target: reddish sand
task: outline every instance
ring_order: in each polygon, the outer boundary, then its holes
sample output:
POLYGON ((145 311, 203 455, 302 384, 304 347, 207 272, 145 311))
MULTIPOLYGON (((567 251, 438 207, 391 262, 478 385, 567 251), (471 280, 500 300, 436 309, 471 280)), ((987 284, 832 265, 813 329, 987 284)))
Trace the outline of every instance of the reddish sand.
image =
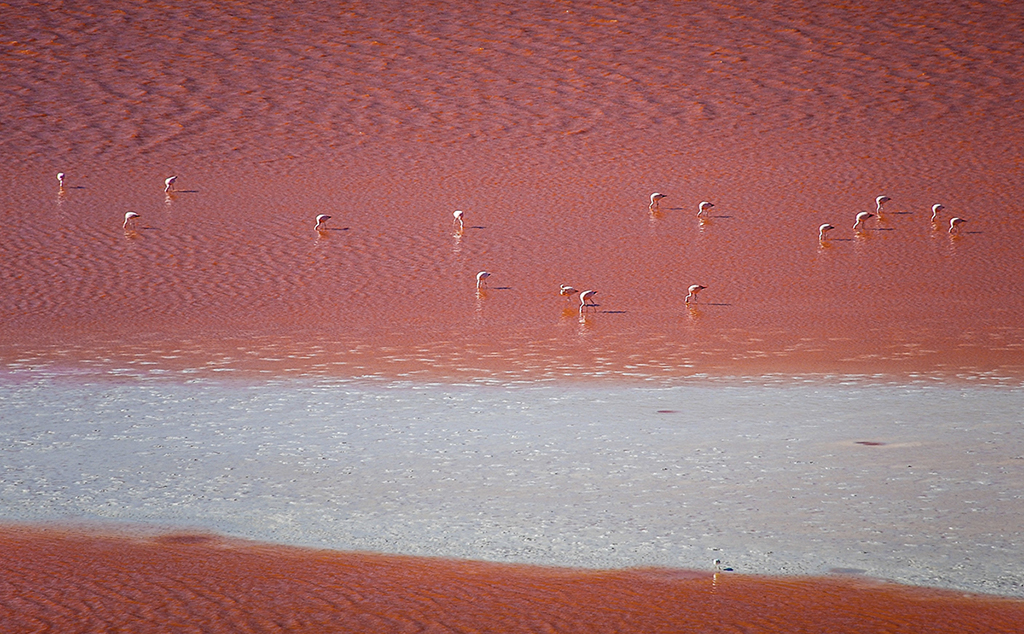
POLYGON ((1024 601, 973 596, 839 578, 779 579, 652 569, 605 572, 304 550, 223 540, 205 535, 175 534, 147 539, 92 536, 48 530, 0 532, 0 629, 10 634, 42 631, 79 632, 116 631, 143 632, 192 631, 213 632, 423 632, 719 632, 926 632, 931 633, 1018 632, 1024 619, 1024 601))

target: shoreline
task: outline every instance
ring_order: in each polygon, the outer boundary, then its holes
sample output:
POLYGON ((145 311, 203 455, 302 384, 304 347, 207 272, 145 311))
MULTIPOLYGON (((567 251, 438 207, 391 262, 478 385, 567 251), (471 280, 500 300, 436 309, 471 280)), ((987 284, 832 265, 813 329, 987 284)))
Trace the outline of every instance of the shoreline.
POLYGON ((751 581, 813 583, 817 581, 829 581, 850 586, 863 585, 887 586, 899 590, 934 594, 939 597, 1020 602, 1024 608, 1024 591, 1004 593, 992 590, 973 589, 964 585, 931 585, 872 575, 861 568, 823 567, 817 572, 740 572, 730 565, 721 564, 721 569, 716 569, 713 559, 706 567, 675 567, 653 564, 642 564, 605 567, 564 562, 548 563, 524 560, 470 558, 440 554, 417 554, 376 550, 349 550, 299 543, 266 541, 245 536, 218 532, 207 527, 165 524, 122 523, 99 520, 72 519, 33 521, 14 521, 0 517, 0 540, 13 539, 24 541, 62 539, 100 542, 147 543, 155 545, 172 545, 211 544, 218 548, 256 551, 263 550, 290 552, 298 556, 336 555, 340 557, 364 557, 396 561, 422 561, 456 565, 481 565, 523 570, 531 569, 565 575, 614 573, 664 574, 678 578, 719 578, 726 575, 751 581))
POLYGON ((461 631, 537 631, 546 627, 565 632, 717 631, 732 626, 754 633, 791 629, 838 632, 889 632, 894 627, 910 632, 1013 632, 1024 616, 1024 600, 905 586, 849 576, 777 578, 659 568, 585 570, 415 557, 320 551, 228 539, 211 535, 184 532, 135 536, 90 535, 49 529, 14 531, 0 525, 0 544, 4 545, 3 577, 23 590, 0 603, 0 620, 10 632, 29 631, 43 623, 67 631, 86 631, 98 624, 140 631, 166 631, 167 626, 201 624, 208 631, 233 630, 244 624, 247 631, 316 629, 418 631, 435 624, 461 631))
POLYGON ((23 522, 77 519, 177 526, 272 542, 312 547, 594 568, 657 566, 702 569, 717 557, 739 573, 816 575, 835 569, 857 569, 872 577, 907 584, 1024 597, 1024 563, 1014 545, 1024 539, 1013 520, 1024 511, 1016 491, 1024 464, 1024 442, 1015 432, 1024 396, 1022 388, 917 384, 693 384, 678 386, 455 385, 289 378, 271 380, 88 378, 0 381, 12 424, 2 441, 9 447, 4 520, 23 522))
MULTIPOLYGON (((930 374, 954 380, 1024 381, 1019 305, 1019 208, 1004 199, 960 237, 951 237, 921 212, 933 197, 918 191, 900 196, 898 210, 863 234, 819 244, 816 229, 822 219, 840 223, 841 213, 817 210, 823 197, 850 211, 864 204, 864 191, 758 182, 729 192, 728 215, 699 222, 681 200, 656 218, 648 209, 644 173, 608 173, 599 183, 581 166, 560 166, 560 179, 580 183, 566 192, 559 182, 533 185, 540 167, 486 163, 447 165, 408 161, 391 173, 386 165, 367 166, 342 180, 330 163, 283 175, 245 169, 240 177, 227 164, 194 177, 189 191, 163 198, 157 171, 138 169, 118 178, 97 167, 55 203, 51 175, 12 169, 4 235, 12 261, 0 310, 8 326, 0 337, 0 362, 34 358, 218 371, 291 374, 422 376, 457 381, 478 375, 504 380, 639 376, 797 374, 930 374), (599 290, 600 307, 580 318, 575 304, 558 295, 558 284, 567 282, 599 290), (698 305, 683 305, 681 292, 698 279, 709 285, 698 305), (334 213, 335 231, 316 233, 310 223, 316 211, 334 213), (129 236, 121 228, 125 208, 141 212, 144 226, 129 236), (451 229, 452 207, 465 207, 471 222, 461 236, 451 229), (494 288, 475 293, 476 271, 492 269, 494 288), (764 224, 763 218, 780 216, 779 207, 793 208, 792 221, 764 224), (780 200, 764 201, 761 186, 786 192, 780 200)), ((671 182, 681 177, 665 172, 653 180, 671 182)))
POLYGON ((134 3, 52 5, 32 0, 6 7, 0 182, 0 522, 81 521, 188 529, 139 549, 114 593, 104 583, 117 543, 64 550, 95 577, 96 602, 59 603, 71 575, 28 573, 21 591, 59 609, 83 631, 109 629, 100 605, 160 626, 194 612, 238 630, 322 629, 350 605, 369 605, 349 631, 456 630, 418 607, 500 613, 502 622, 465 620, 463 630, 595 631, 588 616, 616 606, 606 631, 865 631, 936 627, 958 632, 1017 631, 1024 616, 985 624, 965 606, 946 612, 851 607, 860 590, 819 577, 840 570, 909 584, 1024 597, 1024 280, 1019 63, 1021 15, 1012 5, 936 3, 620 3, 416 4, 134 3), (459 564, 346 556, 354 566, 386 571, 390 590, 413 578, 419 593, 384 596, 370 583, 347 595, 334 556, 304 552, 299 575, 258 552, 288 555, 277 547, 238 545, 253 557, 230 560, 233 537, 280 544, 473 560, 459 564), (819 576, 814 580, 700 576, 694 593, 666 570, 707 569, 716 558, 735 572, 819 576), (514 571, 479 560, 585 566, 593 572, 514 571), (248 588, 195 555, 208 552, 250 574, 248 588), (152 611, 130 576, 168 565, 145 581, 152 597, 173 597, 152 611), (560 295, 562 284, 598 292, 593 309, 560 295), (587 588, 577 612, 567 575, 587 588), (316 573, 328 569, 338 583, 324 594, 316 573), (681 621, 676 600, 689 602, 695 621, 681 621), (286 585, 279 613, 262 612, 286 585))
MULTIPOLYGON (((342 382, 435 384, 446 385, 561 385, 585 387, 591 385, 668 387, 701 383, 721 385, 820 383, 826 385, 862 384, 1024 387, 1024 364, 996 365, 988 354, 987 364, 978 366, 935 363, 928 365, 891 364, 885 369, 877 363, 781 363, 776 359, 750 363, 727 362, 691 368, 643 362, 640 366, 618 362, 590 367, 576 359, 569 365, 533 360, 533 367, 512 369, 502 362, 480 363, 490 355, 482 353, 476 357, 477 366, 465 358, 461 367, 448 359, 425 357, 421 348, 398 352, 394 347, 384 347, 385 353, 364 345, 353 348, 315 344, 303 349, 283 344, 268 346, 255 356, 253 344, 223 346, 218 349, 192 343, 169 342, 153 346, 110 346, 54 345, 42 348, 0 343, 0 370, 8 375, 107 377, 167 378, 171 380, 227 379, 262 381, 302 379, 335 380, 342 382)), ((591 358, 602 358, 602 351, 595 351, 591 358)))

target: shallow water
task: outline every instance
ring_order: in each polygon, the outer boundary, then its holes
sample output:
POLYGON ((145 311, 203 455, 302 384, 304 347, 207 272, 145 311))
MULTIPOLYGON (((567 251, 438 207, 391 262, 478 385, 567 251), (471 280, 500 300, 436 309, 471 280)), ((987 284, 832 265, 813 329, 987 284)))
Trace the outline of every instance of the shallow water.
POLYGON ((230 368, 354 375, 419 373, 440 378, 566 378, 608 373, 646 378, 775 372, 930 374, 949 378, 1024 377, 1022 194, 1016 84, 1020 15, 1008 5, 988 4, 965 14, 959 4, 930 2, 843 9, 700 3, 496 6, 471 3, 441 10, 385 4, 332 6, 195 3, 183 8, 150 4, 99 11, 89 5, 18 4, 1 64, 10 81, 0 95, 10 121, 1 140, 0 245, 5 265, 0 275, 0 359, 97 359, 194 366, 223 359, 230 368), (555 293, 561 283, 597 290, 599 307, 580 320, 576 305, 555 293), (885 215, 855 234, 852 217, 882 193, 893 197, 885 215), (120 225, 127 210, 141 213, 140 228, 126 236, 120 225), (706 284, 698 307, 682 304, 688 285, 706 284), (961 236, 951 237, 945 227, 952 214, 969 219, 961 236), (819 246, 816 227, 825 221, 837 226, 828 244, 819 246), (450 214, 463 208, 468 227, 456 237, 450 214), (313 232, 315 214, 331 213, 330 232, 313 232), (477 295, 473 277, 491 270, 490 289, 477 295), (651 191, 668 193, 656 214, 647 209, 651 191), (717 205, 703 223, 694 214, 702 199, 717 205), (948 207, 937 225, 928 219, 936 201, 948 207), (164 196, 162 182, 176 173, 178 192, 164 196), (62 193, 52 175, 60 169, 69 175, 62 193))
MULTIPOLYGON (((663 565, 706 569, 716 556, 739 572, 820 574, 839 569, 913 583, 1020 596, 1020 387, 1024 378, 1024 187, 1019 99, 1022 15, 1013 3, 910 2, 831 7, 812 2, 515 3, 88 3, 70 0, 57 5, 29 1, 0 6, 5 38, 0 43, 0 344, 4 519, 187 526, 294 544, 585 566, 663 565), (583 316, 555 291, 563 283, 597 290, 598 306, 583 316), (882 193, 894 200, 859 233, 852 219, 882 193), (707 285, 695 306, 681 300, 694 283, 707 285), (120 226, 129 209, 142 216, 134 232, 120 226), (958 236, 946 230, 953 215, 969 220, 958 236), (492 271, 487 290, 473 288, 479 270, 492 271), (331 214, 327 232, 312 230, 318 213, 331 214), (816 228, 826 221, 837 227, 821 245, 816 228), (715 203, 710 219, 695 217, 702 200, 715 203), (465 210, 467 227, 455 232, 453 210, 465 210), (668 193, 657 211, 647 207, 653 191, 668 193), (947 206, 938 223, 929 221, 934 203, 947 206), (172 174, 178 191, 162 192, 172 174)), ((781 599, 767 626, 806 614, 781 599)), ((193 608, 205 582, 195 577, 180 590, 193 608)), ((820 630, 840 627, 810 612, 820 630)))

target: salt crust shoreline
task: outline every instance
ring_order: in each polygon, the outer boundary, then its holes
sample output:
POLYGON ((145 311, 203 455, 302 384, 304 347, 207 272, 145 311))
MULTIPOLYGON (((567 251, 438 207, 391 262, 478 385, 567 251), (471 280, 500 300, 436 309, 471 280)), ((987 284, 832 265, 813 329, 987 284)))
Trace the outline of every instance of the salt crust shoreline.
POLYGON ((165 530, 200 530, 265 542, 334 549, 589 568, 668 567, 709 571, 715 557, 737 573, 765 575, 856 574, 908 584, 1018 597, 1024 596, 1021 475, 1024 470, 1024 442, 1019 436, 1024 389, 1007 387, 809 383, 687 385, 671 387, 530 385, 505 387, 292 379, 265 381, 200 380, 190 383, 136 376, 111 379, 8 373, 0 382, 7 422, 2 429, 5 462, 0 513, 4 523, 165 530))

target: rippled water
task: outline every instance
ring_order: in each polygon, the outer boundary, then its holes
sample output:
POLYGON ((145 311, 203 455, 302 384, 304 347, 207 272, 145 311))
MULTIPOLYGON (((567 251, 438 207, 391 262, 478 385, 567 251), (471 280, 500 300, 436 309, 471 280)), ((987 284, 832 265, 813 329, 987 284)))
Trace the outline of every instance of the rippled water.
MULTIPOLYGON (((0 6, 4 37, 0 43, 0 361, 6 370, 3 397, 19 399, 19 417, 62 435, 60 411, 94 429, 53 446, 3 422, 27 474, 3 473, 10 518, 118 517, 126 502, 93 446, 144 441, 118 431, 118 415, 80 393, 74 381, 102 372, 132 383, 166 376, 183 391, 195 377, 246 373, 265 397, 284 375, 317 380, 384 379, 400 393, 430 381, 508 385, 596 378, 694 389, 693 378, 766 376, 824 378, 823 421, 879 424, 872 437, 841 433, 827 452, 863 451, 875 459, 917 449, 887 435, 888 424, 931 409, 937 390, 965 389, 974 408, 960 411, 947 391, 930 429, 949 446, 922 451, 922 458, 946 457, 956 474, 896 476, 900 461, 857 464, 845 476, 871 479, 870 494, 893 502, 864 506, 876 520, 925 496, 972 501, 975 489, 995 496, 996 517, 976 505, 962 517, 989 519, 963 534, 977 556, 932 562, 944 539, 922 508, 909 513, 907 548, 928 550, 928 572, 901 579, 1010 593, 1014 578, 1000 568, 1020 550, 1014 522, 1018 461, 1013 451, 985 469, 948 450, 958 443, 985 451, 1018 435, 1019 387, 1024 376, 1024 222, 1019 85, 1024 17, 1013 3, 913 2, 826 6, 813 2, 503 3, 89 3, 70 0, 57 5, 26 1, 0 6), (876 380, 911 396, 881 399, 894 420, 830 419, 846 398, 871 400, 876 380), (597 307, 584 316, 556 290, 563 283, 596 290, 597 307), (884 193, 893 199, 860 233, 852 230, 854 215, 884 193), (97 496, 82 507, 49 481, 59 472, 68 488, 97 496), (982 424, 1005 399, 996 440, 982 424), (707 285, 695 306, 682 303, 688 286, 707 285), (952 215, 969 220, 956 237, 946 230, 952 215), (128 210, 141 214, 135 231, 121 229, 128 210), (331 214, 327 232, 312 230, 318 213, 331 214), (479 270, 493 273, 482 293, 473 288, 479 270), (451 213, 464 209, 467 228, 456 233, 451 213), (830 241, 818 243, 817 227, 835 224, 830 241), (704 199, 715 204, 709 219, 695 217, 704 199), (654 191, 668 194, 656 211, 647 206, 654 191), (947 207, 937 223, 929 221, 934 203, 947 207), (163 182, 177 174, 177 191, 164 194, 163 182), (850 394, 835 386, 856 377, 850 394)), ((781 443, 764 482, 841 482, 792 454, 781 443)), ((193 410, 177 397, 147 393, 129 398, 173 428, 193 410)), ((175 434, 172 465, 145 478, 170 485, 199 456, 175 434)), ((816 399, 798 390, 763 420, 804 420, 799 407, 816 399)), ((732 393, 724 382, 701 396, 725 411, 763 392, 732 393)), ((264 416, 221 384, 205 396, 234 406, 241 420, 264 416)), ((591 484, 600 490, 645 462, 622 463, 600 453, 610 470, 591 484)), ((159 513, 121 519, 169 519, 158 491, 125 487, 159 513)), ((698 461, 698 486, 723 486, 719 463, 698 461)), ((504 597, 514 612, 535 610, 543 624, 544 605, 504 597)), ((251 509, 259 522, 295 491, 288 494, 251 509)), ((691 422, 714 438, 715 408, 691 422)), ((127 453, 123 467, 146 470, 149 459, 127 453)), ((395 402, 384 417, 424 416, 395 402)), ((953 631, 998 629, 998 622, 975 621, 953 631)), ((530 482, 554 486, 559 478, 542 469, 530 482)), ((728 466, 758 481, 754 462, 728 466)), ((743 499, 726 496, 734 513, 748 518, 743 499)), ((204 579, 180 590, 191 606, 204 579)), ((961 516, 940 505, 934 521, 961 516)), ((821 630, 840 625, 810 613, 821 630)), ((722 619, 757 631, 747 617, 722 619)), ((802 619, 801 603, 780 613, 802 619)), ((30 574, 24 588, 46 588, 30 574)), ((799 518, 818 505, 792 507, 799 518)), ((652 504, 664 504, 649 480, 652 504)))
POLYGON ((183 351, 228 360, 233 369, 265 368, 258 358, 285 358, 270 370, 475 376, 496 372, 529 378, 624 374, 647 377, 799 371, 1019 378, 1023 375, 1021 182, 1015 85, 1020 15, 994 3, 963 16, 956 3, 877 4, 857 9, 729 4, 447 6, 442 10, 387 5, 127 5, 113 12, 70 4, 53 11, 28 3, 4 10, 14 16, 2 62, 11 81, 5 88, 0 240, 5 266, 1 277, 2 357, 133 359, 143 349, 146 363, 165 364, 183 351), (599 308, 580 321, 575 305, 554 292, 562 282, 598 290, 599 308), (884 216, 855 235, 852 217, 882 193, 893 198, 884 216), (708 285, 698 306, 687 309, 681 300, 693 283, 708 285), (120 227, 127 209, 141 213, 141 228, 127 237, 120 227), (945 227, 952 214, 969 218, 962 235, 951 238, 945 227), (816 227, 826 221, 837 227, 829 244, 819 246, 816 227), (465 209, 468 228, 454 236, 451 211, 465 209), (701 223, 695 210, 702 199, 716 203, 711 217, 701 223), (331 214, 330 232, 312 231, 314 215, 331 214), (475 273, 493 272, 487 292, 475 293, 475 273), (939 224, 931 224, 929 208, 938 201, 948 207, 939 224), (668 193, 657 214, 647 209, 654 190, 668 193), (180 191, 164 197, 162 182, 173 173, 180 191), (61 195, 52 174, 69 174, 61 195))

